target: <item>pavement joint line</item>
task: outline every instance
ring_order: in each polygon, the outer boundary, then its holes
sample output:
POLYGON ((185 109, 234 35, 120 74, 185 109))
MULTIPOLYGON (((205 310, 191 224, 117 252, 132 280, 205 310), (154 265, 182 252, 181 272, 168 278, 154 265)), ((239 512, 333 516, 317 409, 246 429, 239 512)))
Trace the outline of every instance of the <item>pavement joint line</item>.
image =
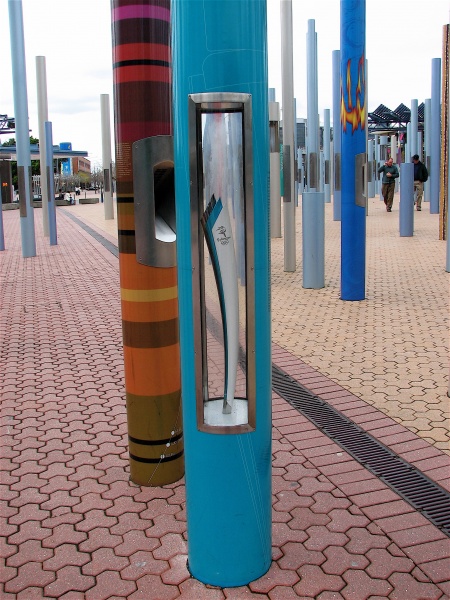
POLYGON ((118 246, 112 243, 94 229, 85 223, 80 219, 68 211, 64 209, 60 209, 66 216, 78 225, 85 231, 95 239, 105 248, 111 252, 114 256, 118 258, 119 254, 118 246))

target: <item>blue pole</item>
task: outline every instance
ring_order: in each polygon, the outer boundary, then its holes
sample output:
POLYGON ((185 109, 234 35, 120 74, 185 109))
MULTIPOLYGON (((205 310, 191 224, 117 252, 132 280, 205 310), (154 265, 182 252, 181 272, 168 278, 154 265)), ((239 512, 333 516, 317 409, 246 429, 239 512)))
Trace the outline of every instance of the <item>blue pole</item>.
POLYGON ((399 229, 401 237, 408 237, 413 236, 414 222, 414 164, 410 162, 400 164, 400 192, 399 215, 399 229))
POLYGON ((332 52, 332 88, 333 110, 333 141, 334 167, 333 171, 334 175, 333 190, 333 221, 341 221, 341 137, 340 114, 340 51, 336 50, 332 52))
MULTIPOLYGON (((180 340, 185 454, 188 562, 190 573, 204 583, 224 587, 245 585, 264 574, 271 565, 271 364, 269 262, 269 207, 268 188, 269 164, 266 0, 244 2, 237 0, 223 2, 172 0, 172 50, 173 60, 174 138, 180 340), (196 161, 199 145, 190 146, 190 135, 203 136, 202 148, 211 149, 206 127, 202 129, 200 118, 208 125, 211 114, 198 116, 202 108, 193 109, 194 95, 213 92, 246 95, 251 102, 252 127, 246 131, 244 148, 251 142, 253 154, 253 175, 248 173, 252 190, 254 223, 252 240, 247 237, 248 249, 254 256, 251 276, 254 281, 254 295, 257 300, 248 299, 247 319, 256 319, 254 353, 247 353, 247 362, 255 364, 254 379, 247 382, 255 396, 255 428, 237 433, 214 432, 202 426, 208 388, 201 389, 204 372, 199 361, 205 346, 201 343, 194 349, 199 333, 194 323, 202 312, 192 296, 198 288, 199 272, 208 266, 207 260, 195 268, 198 252, 191 242, 198 238, 203 248, 199 221, 191 210, 191 204, 203 200, 202 193, 191 177, 192 163, 205 174, 205 162, 196 161)), ((218 153, 224 150, 223 144, 214 143, 218 153)), ((246 196, 246 202, 252 203, 252 196, 246 196)), ((222 210, 216 202, 214 210, 222 210)), ((205 315, 204 327, 209 326, 205 315)))
POLYGON ((46 174, 41 173, 41 177, 46 176, 47 178, 48 202, 49 235, 50 239, 50 245, 57 245, 57 232, 56 219, 55 196, 54 184, 53 163, 53 147, 52 126, 51 122, 46 121, 44 124, 45 131, 46 151, 46 174))
POLYGON ((341 257, 341 300, 365 300, 365 267, 366 199, 363 195, 363 169, 366 159, 366 126, 365 63, 365 35, 366 5, 365 0, 341 0, 341 73, 342 105, 341 113, 342 139, 342 174, 341 257))
POLYGON ((11 52, 16 132, 17 163, 19 186, 19 199, 22 252, 24 258, 36 256, 35 230, 34 223, 34 210, 32 204, 31 179, 31 163, 28 109, 24 38, 22 0, 8 0, 10 30, 11 52))
POLYGON ((433 58, 432 63, 431 119, 431 156, 429 177, 430 179, 430 214, 439 214, 440 175, 440 156, 441 152, 440 145, 441 121, 441 58, 433 58))

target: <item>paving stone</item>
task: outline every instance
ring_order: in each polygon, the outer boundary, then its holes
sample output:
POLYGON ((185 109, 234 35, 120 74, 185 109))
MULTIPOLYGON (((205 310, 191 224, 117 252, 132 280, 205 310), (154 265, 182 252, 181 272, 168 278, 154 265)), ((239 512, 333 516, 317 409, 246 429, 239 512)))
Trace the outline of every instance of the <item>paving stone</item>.
MULTIPOLYGON (((187 554, 178 554, 169 559, 169 563, 170 567, 168 570, 162 572, 161 577, 162 581, 167 585, 174 585, 178 586, 185 580, 190 578, 190 574, 187 567, 187 554)), ((248 588, 246 588, 248 592, 248 588)))
POLYGON ((369 564, 369 560, 364 555, 358 554, 350 554, 345 548, 337 546, 330 546, 322 550, 327 559, 321 566, 322 570, 326 573, 342 576, 347 570, 356 569, 365 569, 369 564))
POLYGON ((54 548, 51 558, 49 558, 43 562, 44 569, 49 571, 56 572, 62 568, 68 566, 77 566, 81 567, 90 561, 90 555, 85 553, 80 552, 75 544, 67 543, 54 548))
POLYGON ((345 599, 366 598, 368 597, 367 593, 370 593, 370 597, 379 596, 382 598, 387 598, 394 588, 389 582, 379 579, 374 579, 368 576, 366 572, 362 570, 352 570, 345 573, 343 577, 347 584, 340 592, 345 599))
POLYGON ((370 548, 387 548, 391 541, 383 535, 372 535, 367 529, 361 528, 352 528, 346 531, 349 540, 345 547, 349 552, 357 554, 365 554, 370 548))
POLYGON ((330 532, 325 526, 314 526, 307 528, 308 539, 304 544, 307 549, 311 550, 322 551, 329 546, 335 545, 338 546, 344 546, 348 541, 349 539, 346 534, 330 532))
POLYGON ((390 576, 389 582, 394 588, 389 597, 393 600, 402 600, 405 598, 419 598, 422 600, 436 600, 442 597, 442 592, 438 587, 431 583, 423 583, 416 580, 411 574, 399 572, 390 576))
MULTIPOLYGON (((128 600, 148 600, 150 593, 153 593, 159 600, 174 600, 181 596, 178 587, 171 585, 167 585, 162 582, 160 578, 154 575, 146 575, 136 580, 137 590, 128 596, 128 600)), ((203 586, 194 580, 188 580, 188 582, 183 582, 180 587, 189 582, 194 582, 186 589, 182 590, 183 594, 182 597, 187 599, 191 598, 192 600, 201 598, 201 594, 203 590, 203 586)), ((219 591, 219 595, 215 595, 213 590, 211 596, 211 600, 216 600, 223 599, 224 595, 219 591)), ((97 598, 92 598, 92 600, 97 600, 97 598)))
POLYGON ((19 567, 30 562, 43 562, 54 554, 52 550, 43 548, 39 540, 28 540, 20 545, 20 553, 16 553, 8 558, 6 562, 7 565, 13 567, 19 567))
POLYGON ((5 583, 4 588, 6 592, 16 594, 24 590, 29 587, 43 588, 50 583, 55 580, 55 574, 43 570, 42 563, 31 561, 17 568, 17 576, 11 579, 5 583))
POLYGON ((393 573, 411 573, 414 567, 414 563, 409 559, 405 557, 392 556, 386 549, 372 549, 367 552, 366 556, 370 561, 370 566, 366 570, 369 576, 376 579, 389 579, 393 573))
POLYGON ((338 591, 345 587, 345 582, 341 577, 334 575, 326 575, 319 565, 304 565, 297 570, 300 576, 300 581, 294 588, 297 594, 301 598, 317 598, 323 591, 338 591))
MULTIPOLYGON (((443 540, 447 539, 445 535, 433 525, 428 523, 425 525, 412 527, 407 529, 396 531, 391 531, 389 534, 393 541, 403 548, 418 544, 424 544, 438 540, 443 540)), ((449 552, 450 550, 450 542, 449 544, 449 552)))
POLYGON ((85 593, 95 585, 95 579, 81 574, 79 566, 65 566, 57 572, 58 577, 55 581, 46 586, 44 591, 47 596, 59 598, 63 594, 76 591, 85 593))
MULTIPOLYGON (((435 583, 448 583, 449 579, 450 567, 450 557, 448 552, 443 558, 424 563, 420 565, 421 570, 435 583)), ((448 550, 450 551, 450 547, 448 550)))
POLYGON ((127 558, 116 556, 112 548, 100 548, 92 553, 92 559, 82 567, 82 573, 85 575, 97 576, 104 571, 112 571, 119 572, 130 564, 127 558))
POLYGON ((249 587, 252 592, 263 594, 268 594, 275 586, 285 586, 292 587, 299 581, 299 577, 295 571, 281 569, 276 563, 273 562, 267 573, 255 581, 249 583, 249 587))

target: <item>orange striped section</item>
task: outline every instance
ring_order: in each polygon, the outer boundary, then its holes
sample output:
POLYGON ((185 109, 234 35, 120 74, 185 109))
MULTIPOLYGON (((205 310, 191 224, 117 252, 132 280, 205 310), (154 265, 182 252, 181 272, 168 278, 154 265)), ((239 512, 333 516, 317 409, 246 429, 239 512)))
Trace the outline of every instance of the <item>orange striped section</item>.
POLYGON ((168 268, 161 268, 145 266, 137 262, 135 254, 128 254, 120 253, 120 284, 122 288, 133 290, 134 289, 146 290, 169 288, 177 286, 177 272, 176 267, 168 268))
MULTIPOLYGON (((118 211, 118 229, 121 230, 135 230, 135 226, 134 211, 133 214, 122 214, 124 213, 118 211)), ((132 205, 130 204, 130 206, 134 206, 132 205)))
POLYGON ((181 386, 180 373, 180 357, 179 344, 175 344, 167 347, 149 348, 131 348, 124 346, 124 352, 125 374, 128 393, 145 396, 152 395, 162 395, 171 393, 179 390, 181 386))
POLYGON ((119 62, 131 60, 140 60, 144 59, 151 60, 160 60, 166 62, 171 62, 170 49, 167 45, 148 43, 136 43, 134 44, 124 44, 115 47, 115 52, 114 56, 115 62, 119 62))
POLYGON ((154 322, 174 319, 178 317, 178 302, 176 298, 175 299, 155 302, 133 302, 122 300, 122 317, 124 321, 147 322, 151 321, 154 322))
POLYGON ((146 81, 144 82, 154 81, 166 83, 171 83, 171 72, 168 67, 149 65, 145 66, 139 65, 137 66, 125 66, 116 68, 115 80, 116 84, 138 81, 146 81))

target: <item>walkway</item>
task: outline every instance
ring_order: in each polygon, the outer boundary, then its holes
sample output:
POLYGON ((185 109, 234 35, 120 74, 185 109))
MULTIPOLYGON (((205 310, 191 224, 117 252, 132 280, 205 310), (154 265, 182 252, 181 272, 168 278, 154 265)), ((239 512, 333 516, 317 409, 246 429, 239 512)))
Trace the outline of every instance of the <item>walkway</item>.
MULTIPOLYGON (((377 599, 417 600, 450 598, 450 543, 447 536, 276 394, 273 398, 273 564, 267 575, 243 588, 212 589, 191 578, 186 567, 186 531, 183 481, 161 488, 141 488, 128 481, 128 457, 121 343, 118 258, 98 241, 102 236, 113 247, 117 240, 116 221, 104 222, 101 204, 58 208, 58 247, 50 247, 42 237, 41 210, 35 210, 38 257, 22 260, 18 211, 3 212, 7 251, 0 253, 1 316, 0 379, 2 427, 1 470, 1 599, 55 598, 93 600, 128 598, 132 600, 201 599, 377 599), (98 234, 96 239, 81 226, 83 222, 98 234)), ((367 301, 347 304, 339 300, 339 224, 332 221, 331 205, 326 206, 326 287, 322 290, 303 290, 300 251, 297 273, 283 273, 283 240, 272 240, 273 362, 443 487, 450 491, 450 464, 448 406, 448 276, 445 272, 445 242, 437 240, 438 217, 425 209, 415 215, 415 235, 411 238, 398 237, 398 200, 389 216, 380 200, 371 200, 367 225, 367 301)), ((297 248, 301 248, 301 212, 297 211, 297 248)))

